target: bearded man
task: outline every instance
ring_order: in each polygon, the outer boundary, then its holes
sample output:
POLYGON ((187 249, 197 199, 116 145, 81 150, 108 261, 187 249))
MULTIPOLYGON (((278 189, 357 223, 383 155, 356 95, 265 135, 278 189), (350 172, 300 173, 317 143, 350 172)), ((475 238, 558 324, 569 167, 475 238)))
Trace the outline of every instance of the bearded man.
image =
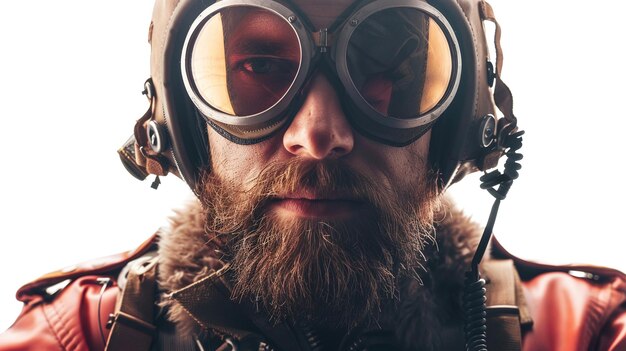
POLYGON ((189 183, 199 201, 174 217, 170 229, 162 230, 136 250, 72 271, 54 272, 19 289, 17 297, 26 304, 16 323, 0 337, 0 350, 484 350, 626 350, 626 276, 608 268, 536 265, 513 257, 495 242, 490 256, 487 248, 497 210, 517 175, 521 137, 513 111, 511 93, 499 76, 502 66, 499 25, 496 34, 496 65, 490 62, 482 22, 496 20, 490 5, 481 0, 323 0, 223 0, 214 3, 196 0, 157 0, 150 29, 152 75, 144 87, 151 106, 136 125, 133 136, 119 151, 125 166, 135 177, 164 176, 171 172, 189 183), (495 168, 501 156, 507 157, 503 172, 487 172, 482 185, 497 199, 484 235, 442 196, 446 188, 470 172, 495 168), (503 116, 496 119, 495 103, 503 116))

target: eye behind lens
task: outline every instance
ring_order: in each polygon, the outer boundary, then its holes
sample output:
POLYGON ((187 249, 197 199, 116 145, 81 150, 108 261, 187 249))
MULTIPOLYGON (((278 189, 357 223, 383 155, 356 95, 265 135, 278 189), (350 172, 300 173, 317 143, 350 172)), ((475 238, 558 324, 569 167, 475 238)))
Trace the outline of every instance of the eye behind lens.
POLYGON ((392 128, 410 129, 429 124, 436 120, 450 104, 459 86, 461 66, 460 48, 450 25, 441 13, 429 3, 403 0, 375 1, 364 6, 351 15, 338 33, 335 50, 337 72, 348 94, 363 116, 371 119, 376 123, 392 128))
POLYGON ((190 59, 191 73, 190 77, 196 88, 197 93, 209 107, 227 115, 235 117, 256 115, 268 110, 283 98, 296 78, 301 60, 301 52, 298 36, 288 22, 275 12, 255 6, 231 6, 220 10, 211 15, 202 25, 192 46, 190 59))

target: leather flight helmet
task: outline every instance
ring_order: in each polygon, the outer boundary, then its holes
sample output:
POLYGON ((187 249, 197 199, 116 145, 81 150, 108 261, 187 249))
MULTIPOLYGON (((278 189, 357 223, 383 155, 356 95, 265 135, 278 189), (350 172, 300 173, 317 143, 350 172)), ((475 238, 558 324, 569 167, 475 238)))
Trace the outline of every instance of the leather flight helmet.
MULTIPOLYGON (((146 81, 145 95, 150 99, 150 107, 144 116, 137 121, 133 135, 119 151, 122 161, 131 174, 142 180, 150 174, 161 176, 173 173, 187 182, 195 192, 200 169, 209 165, 209 147, 206 134, 207 122, 201 118, 186 92, 182 77, 180 61, 186 36, 193 22, 213 2, 196 0, 156 0, 149 32, 149 41, 151 45, 151 78, 146 81)), ((486 36, 484 30, 484 20, 494 20, 491 7, 483 0, 432 0, 427 2, 446 17, 458 42, 462 63, 458 90, 450 105, 434 124, 431 145, 430 161, 440 172, 440 184, 443 189, 474 171, 483 171, 495 167, 506 149, 499 141, 500 134, 509 132, 508 126, 515 128, 516 121, 511 111, 503 111, 503 118, 497 118, 492 86, 501 68, 501 53, 495 68, 490 62, 486 36)), ((495 100, 511 100, 510 91, 505 87, 504 99, 496 96, 495 100)), ((498 38, 495 46, 500 51, 498 38)))

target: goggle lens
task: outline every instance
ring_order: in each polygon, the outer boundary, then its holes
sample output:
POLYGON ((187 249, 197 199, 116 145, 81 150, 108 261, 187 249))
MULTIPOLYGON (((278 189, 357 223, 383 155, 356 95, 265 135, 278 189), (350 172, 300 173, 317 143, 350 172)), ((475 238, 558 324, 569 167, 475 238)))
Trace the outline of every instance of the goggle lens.
POLYGON ((367 103, 382 115, 402 119, 410 119, 424 115, 436 107, 444 98, 449 89, 453 73, 453 57, 448 38, 436 20, 420 9, 400 7, 382 10, 366 18, 355 30, 349 40, 347 52, 347 64, 350 77, 355 87, 367 103))
POLYGON ((462 66, 459 45, 451 26, 441 12, 423 0, 378 0, 367 3, 329 27, 316 30, 285 5, 276 1, 223 0, 215 3, 200 13, 191 26, 183 47, 182 64, 183 82, 192 101, 210 125, 241 143, 255 143, 269 136, 285 124, 306 93, 307 81, 322 68, 327 75, 336 75, 337 89, 345 93, 345 108, 351 122, 366 135, 393 145, 402 145, 418 137, 450 106, 459 87, 462 66))
POLYGON ((251 6, 234 6, 219 10, 206 20, 194 41, 191 53, 190 68, 193 83, 198 94, 209 106, 223 113, 234 116, 249 116, 261 113, 269 109, 282 99, 293 83, 301 64, 301 49, 298 36, 284 18, 271 11, 251 6))

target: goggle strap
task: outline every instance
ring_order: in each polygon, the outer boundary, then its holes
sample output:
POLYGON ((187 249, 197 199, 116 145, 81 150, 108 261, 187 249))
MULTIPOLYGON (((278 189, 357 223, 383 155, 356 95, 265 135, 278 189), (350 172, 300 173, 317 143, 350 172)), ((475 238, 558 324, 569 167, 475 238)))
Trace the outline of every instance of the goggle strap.
POLYGON ((148 146, 147 134, 145 132, 145 126, 148 121, 155 115, 155 103, 156 97, 149 97, 150 104, 143 116, 139 118, 136 122, 133 130, 135 139, 137 143, 141 146, 148 146))
POLYGON ((495 17, 494 11, 490 4, 485 1, 481 1, 480 5, 480 9, 481 19, 484 21, 489 21, 495 23, 496 29, 494 39, 494 43, 496 50, 496 74, 499 75, 502 69, 503 61, 503 52, 500 44, 501 34, 501 28, 495 17))
POLYGON ((135 150, 134 155, 135 163, 140 166, 145 167, 145 158, 140 151, 140 147, 143 145, 147 145, 147 136, 142 131, 142 127, 145 123, 152 115, 151 111, 151 107, 149 107, 142 117, 141 117, 135 122, 133 137, 135 150))
POLYGON ((500 43, 501 35, 501 28, 495 17, 494 11, 490 4, 485 1, 481 1, 480 6, 480 13, 483 21, 489 21, 495 24, 495 28, 494 43, 496 51, 496 70, 495 75, 497 79, 493 95, 495 103, 499 110, 503 113, 510 131, 515 129, 517 125, 517 119, 513 112, 513 99, 511 91, 501 78, 501 74, 503 65, 503 51, 500 43))

